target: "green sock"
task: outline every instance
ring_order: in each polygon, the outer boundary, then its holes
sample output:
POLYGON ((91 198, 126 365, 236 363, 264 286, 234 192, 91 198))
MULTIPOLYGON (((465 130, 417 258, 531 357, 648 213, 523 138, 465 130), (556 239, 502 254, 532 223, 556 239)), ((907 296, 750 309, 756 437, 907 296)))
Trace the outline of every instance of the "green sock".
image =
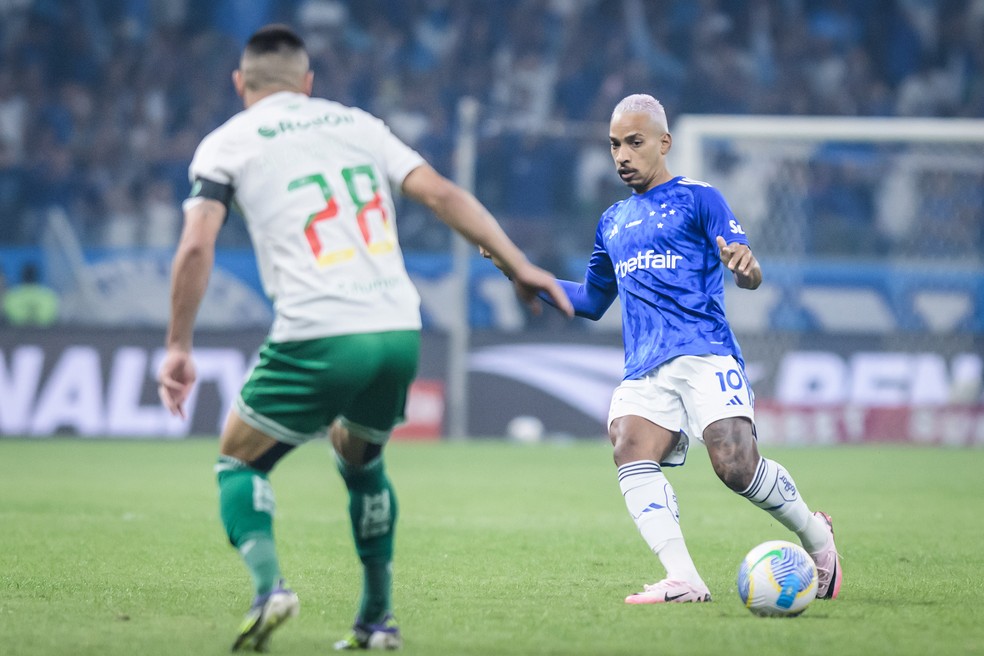
POLYGON ((363 560, 364 569, 363 578, 363 587, 358 616, 362 621, 373 623, 380 622, 391 609, 392 567, 391 559, 384 562, 368 562, 363 560))
POLYGON ((338 468, 348 489, 350 498, 349 509, 356 551, 364 567, 363 587, 358 616, 359 620, 370 623, 379 622, 391 609, 392 565, 395 525, 397 517, 397 501, 391 483, 386 474, 382 459, 380 457, 361 467, 352 466, 337 457, 338 468))
POLYGON ((275 510, 274 496, 266 475, 233 458, 221 456, 216 467, 219 490, 221 519, 230 542, 238 550, 252 577, 256 594, 261 595, 270 592, 282 578, 273 538, 273 517, 275 510))
POLYGON ((254 534, 246 539, 239 549, 240 554, 251 574, 256 594, 261 595, 270 592, 281 579, 281 574, 272 537, 254 534))

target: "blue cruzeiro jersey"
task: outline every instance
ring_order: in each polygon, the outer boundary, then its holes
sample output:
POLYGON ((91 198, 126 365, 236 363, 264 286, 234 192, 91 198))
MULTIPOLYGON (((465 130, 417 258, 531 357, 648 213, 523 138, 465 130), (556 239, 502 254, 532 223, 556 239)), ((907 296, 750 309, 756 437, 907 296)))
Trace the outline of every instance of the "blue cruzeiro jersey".
POLYGON ((611 206, 599 219, 593 253, 586 272, 585 283, 605 292, 612 301, 616 293, 621 301, 626 379, 638 378, 679 355, 733 355, 743 367, 740 348, 725 316, 723 282, 724 267, 720 260, 716 239, 719 234, 728 243, 749 243, 742 227, 719 191, 709 184, 679 176, 642 194, 636 194, 611 206))

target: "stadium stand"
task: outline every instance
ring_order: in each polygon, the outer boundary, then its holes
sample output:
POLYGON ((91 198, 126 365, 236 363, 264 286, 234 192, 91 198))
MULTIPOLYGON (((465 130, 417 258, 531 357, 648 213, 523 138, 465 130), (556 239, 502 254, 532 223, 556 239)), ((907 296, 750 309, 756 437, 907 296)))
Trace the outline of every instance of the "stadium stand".
MULTIPOLYGON (((906 0, 723 0, 666 2, 578 0, 292 0, 194 2, 190 0, 11 0, 0 2, 0 245, 36 245, 45 214, 54 210, 63 213, 88 247, 169 246, 180 229, 177 202, 187 192, 186 168, 198 139, 241 108, 228 79, 243 41, 257 26, 279 20, 299 27, 312 52, 317 94, 364 107, 391 122, 392 129, 450 174, 456 101, 467 94, 480 100, 487 116, 515 125, 540 125, 552 120, 605 121, 612 105, 627 92, 651 91, 678 113, 984 117, 984 1, 958 0, 937 3, 906 0)), ((504 135, 483 141, 478 194, 496 213, 535 215, 552 222, 570 216, 582 191, 568 163, 580 156, 563 139, 504 135)), ((827 197, 817 216, 832 212, 846 222, 856 213, 872 223, 871 198, 851 191, 827 197)), ((402 232, 408 250, 444 248, 446 235, 408 212, 402 232)), ((873 229, 868 238, 852 245, 853 250, 877 250, 892 238, 873 229)), ((980 244, 982 228, 972 225, 945 238, 980 244)), ((246 234, 237 226, 223 232, 223 246, 244 245, 246 234)), ((835 171, 818 170, 817 190, 840 184, 835 171)))

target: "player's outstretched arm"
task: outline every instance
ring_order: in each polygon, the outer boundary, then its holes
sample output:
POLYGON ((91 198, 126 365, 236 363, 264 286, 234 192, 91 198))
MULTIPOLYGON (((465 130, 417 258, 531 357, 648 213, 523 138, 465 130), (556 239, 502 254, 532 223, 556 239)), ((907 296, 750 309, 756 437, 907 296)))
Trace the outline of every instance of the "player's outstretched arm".
MULTIPOLYGON (((570 301, 574 309, 575 316, 581 317, 596 321, 601 318, 617 297, 617 287, 613 286, 606 288, 599 285, 592 281, 588 282, 586 277, 586 282, 581 283, 560 279, 556 280, 570 301)), ((479 251, 482 256, 493 261, 497 268, 502 269, 496 259, 487 249, 480 247, 479 251)), ((549 304, 553 306, 553 299, 541 292, 539 297, 549 304)))
POLYGON ((763 278, 761 268, 748 245, 737 242, 728 244, 722 236, 717 236, 716 240, 721 260, 728 269, 733 272, 737 286, 747 289, 755 289, 759 287, 763 278))
POLYGON ((184 418, 183 406, 197 377, 191 356, 194 323, 201 301, 204 296, 214 261, 215 240, 226 216, 226 208, 221 202, 202 198, 186 208, 184 227, 172 265, 171 294, 171 312, 165 345, 167 351, 158 376, 160 397, 167 410, 184 418))
POLYGON ((543 292, 549 296, 555 306, 569 317, 574 316, 570 301, 552 274, 530 263, 520 249, 511 241, 491 214, 474 196, 440 174, 428 164, 423 164, 408 174, 403 183, 403 193, 431 209, 439 219, 473 243, 488 251, 503 271, 513 282, 519 298, 537 313, 540 308, 538 293, 543 292))

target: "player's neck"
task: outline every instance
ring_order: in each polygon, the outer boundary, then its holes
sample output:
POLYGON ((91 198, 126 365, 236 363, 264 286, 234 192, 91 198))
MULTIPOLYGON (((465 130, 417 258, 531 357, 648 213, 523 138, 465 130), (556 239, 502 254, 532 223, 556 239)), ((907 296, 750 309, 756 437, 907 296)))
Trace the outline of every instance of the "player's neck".
POLYGON ((283 92, 298 93, 302 93, 302 89, 285 87, 268 87, 258 90, 245 90, 243 97, 244 107, 248 109, 254 104, 274 94, 283 92))
POLYGON ((653 178, 645 188, 635 190, 637 194, 643 194, 647 193, 656 187, 666 183, 673 179, 673 175, 666 169, 664 169, 653 178))

